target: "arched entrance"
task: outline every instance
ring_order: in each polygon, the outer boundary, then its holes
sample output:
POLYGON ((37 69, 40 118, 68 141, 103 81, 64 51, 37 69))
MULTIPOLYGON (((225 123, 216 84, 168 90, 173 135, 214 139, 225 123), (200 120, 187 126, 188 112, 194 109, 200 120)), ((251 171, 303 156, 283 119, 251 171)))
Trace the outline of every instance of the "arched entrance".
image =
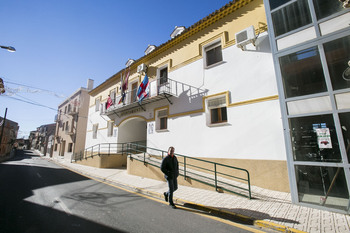
POLYGON ((121 123, 118 128, 118 143, 134 142, 138 142, 141 144, 146 145, 147 137, 147 123, 145 119, 140 117, 133 117, 135 118, 130 118, 121 122, 121 123))

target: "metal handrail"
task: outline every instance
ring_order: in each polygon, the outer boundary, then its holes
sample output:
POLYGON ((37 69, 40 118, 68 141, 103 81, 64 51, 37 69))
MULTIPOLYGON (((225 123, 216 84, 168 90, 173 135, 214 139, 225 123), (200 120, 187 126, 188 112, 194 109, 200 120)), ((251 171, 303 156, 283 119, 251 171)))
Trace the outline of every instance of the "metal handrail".
MULTIPOLYGON (((251 194, 250 175, 248 170, 224 164, 214 162, 202 159, 187 156, 179 154, 174 154, 178 157, 182 157, 184 162, 178 162, 183 165, 183 170, 182 168, 184 178, 190 177, 191 179, 196 180, 203 183, 207 183, 200 180, 191 177, 191 172, 193 175, 194 173, 189 171, 189 167, 196 168, 198 172, 198 170, 209 172, 214 172, 214 185, 208 184, 214 186, 217 192, 219 188, 239 195, 246 196, 239 193, 235 192, 226 188, 219 187, 218 183, 224 184, 224 185, 243 190, 248 192, 248 198, 251 199, 251 194), (218 175, 235 179, 247 182, 247 188, 244 188, 219 180, 218 175), (217 171, 217 169, 219 166, 227 168, 244 172, 246 174, 246 178, 239 177, 217 171), (203 167, 192 165, 187 162, 190 159, 198 161, 208 164, 212 164, 214 166, 213 169, 210 169, 203 167)), ((146 161, 146 154, 152 156, 152 154, 146 152, 149 151, 157 151, 161 153, 162 160, 164 158, 164 154, 167 154, 167 151, 165 151, 154 148, 138 145, 132 143, 128 143, 128 147, 131 148, 131 146, 144 147, 143 151, 135 149, 133 150, 129 150, 128 155, 132 156, 132 154, 138 154, 143 153, 143 160, 144 164, 151 164, 146 161), (138 151, 140 153, 134 153, 138 151)), ((208 179, 212 179, 199 174, 195 174, 197 176, 208 179)))
MULTIPOLYGON (((183 158, 183 163, 180 159, 179 164, 183 165, 180 169, 183 173, 184 179, 188 178, 215 187, 216 192, 220 189, 237 194, 237 195, 246 196, 251 200, 251 193, 250 176, 249 172, 245 169, 197 158, 187 156, 179 154, 175 154, 178 158, 183 158), (245 172, 246 178, 239 177, 221 172, 218 171, 218 167, 225 167, 233 170, 245 172), (219 179, 218 175, 221 175, 221 178, 227 177, 242 181, 247 182, 247 189, 233 184, 231 184, 219 179), (209 166, 201 166, 190 164, 187 160, 194 160, 202 162, 206 164, 213 165, 213 169, 207 168, 209 166), (249 195, 244 195, 241 193, 236 192, 230 189, 219 186, 219 183, 235 189, 246 191, 249 195), (202 174, 195 173, 194 171, 198 172, 202 171, 206 174, 214 173, 214 179, 202 174), (202 180, 212 180, 214 184, 202 180), (202 179, 195 178, 198 177, 203 179, 202 179)), ((162 150, 155 148, 147 147, 145 141, 137 141, 139 142, 121 143, 102 143, 86 148, 83 154, 73 155, 75 161, 78 159, 82 160, 83 159, 93 158, 95 156, 107 156, 119 154, 124 154, 128 155, 132 158, 140 161, 146 164, 159 167, 159 164, 157 165, 150 163, 146 160, 146 154, 150 157, 160 157, 163 159, 165 154, 167 156, 167 151, 162 150), (143 159, 141 160, 132 155, 143 155, 143 159), (155 152, 159 152, 158 156, 155 152), (154 153, 149 153, 150 150, 154 153)))

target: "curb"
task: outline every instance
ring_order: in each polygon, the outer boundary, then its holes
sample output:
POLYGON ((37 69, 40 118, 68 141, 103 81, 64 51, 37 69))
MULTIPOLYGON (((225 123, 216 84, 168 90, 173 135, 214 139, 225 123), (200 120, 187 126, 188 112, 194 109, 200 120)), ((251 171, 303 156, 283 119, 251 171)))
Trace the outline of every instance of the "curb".
MULTIPOLYGON (((290 233, 307 233, 307 232, 299 230, 293 228, 263 220, 257 220, 251 217, 243 215, 212 207, 204 206, 204 205, 177 198, 174 198, 174 202, 177 204, 181 204, 185 207, 194 208, 212 214, 218 215, 225 218, 230 218, 228 219, 239 221, 253 225, 257 227, 274 230, 276 231, 290 233)), ((124 188, 130 191, 132 191, 158 199, 163 199, 163 194, 161 193, 151 191, 141 188, 111 180, 110 179, 91 174, 65 165, 51 158, 46 158, 49 160, 69 170, 79 174, 87 176, 92 177, 100 181, 107 181, 108 183, 115 184, 124 188)))

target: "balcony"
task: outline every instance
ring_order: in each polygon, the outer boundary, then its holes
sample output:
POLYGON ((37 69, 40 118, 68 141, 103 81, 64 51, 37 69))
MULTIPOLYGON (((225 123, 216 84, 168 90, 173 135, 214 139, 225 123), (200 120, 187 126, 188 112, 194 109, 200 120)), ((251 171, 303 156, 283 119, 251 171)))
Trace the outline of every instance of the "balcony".
POLYGON ((67 114, 69 115, 73 115, 71 116, 78 114, 78 112, 76 108, 72 108, 74 109, 69 109, 67 114))
POLYGON ((106 109, 106 102, 101 103, 101 107, 100 111, 101 115, 105 115, 109 117, 113 115, 120 117, 128 113, 132 113, 132 112, 141 110, 145 111, 144 106, 151 103, 162 100, 166 99, 172 105, 172 97, 178 97, 182 93, 185 86, 191 89, 191 86, 169 79, 167 79, 165 83, 164 80, 158 79, 149 83, 149 95, 140 102, 138 100, 136 96, 137 89, 131 90, 132 91, 127 91, 125 95, 124 102, 119 103, 122 96, 120 95, 116 97, 113 101, 113 105, 106 109))
POLYGON ((74 135, 73 129, 69 130, 70 129, 66 129, 65 132, 66 135, 74 135))

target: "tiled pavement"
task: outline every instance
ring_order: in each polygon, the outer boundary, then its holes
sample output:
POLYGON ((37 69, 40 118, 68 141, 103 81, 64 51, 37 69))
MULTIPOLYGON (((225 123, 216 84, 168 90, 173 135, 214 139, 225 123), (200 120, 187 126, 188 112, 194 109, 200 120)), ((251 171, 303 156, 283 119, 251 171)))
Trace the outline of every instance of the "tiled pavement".
MULTIPOLYGON (((191 205, 218 213, 237 217, 251 222, 255 225, 276 230, 283 232, 315 232, 336 233, 350 232, 350 215, 341 214, 304 207, 292 204, 290 193, 279 192, 264 189, 256 187, 252 187, 252 195, 259 196, 259 198, 250 200, 246 198, 234 195, 184 186, 179 186, 179 188, 174 194, 174 200, 179 204, 191 205)), ((74 171, 82 174, 118 184, 125 188, 158 198, 163 198, 162 193, 167 190, 167 186, 166 182, 141 177, 128 174, 125 169, 105 169, 86 166, 73 163, 60 158, 51 158, 45 157, 52 161, 74 171)))

